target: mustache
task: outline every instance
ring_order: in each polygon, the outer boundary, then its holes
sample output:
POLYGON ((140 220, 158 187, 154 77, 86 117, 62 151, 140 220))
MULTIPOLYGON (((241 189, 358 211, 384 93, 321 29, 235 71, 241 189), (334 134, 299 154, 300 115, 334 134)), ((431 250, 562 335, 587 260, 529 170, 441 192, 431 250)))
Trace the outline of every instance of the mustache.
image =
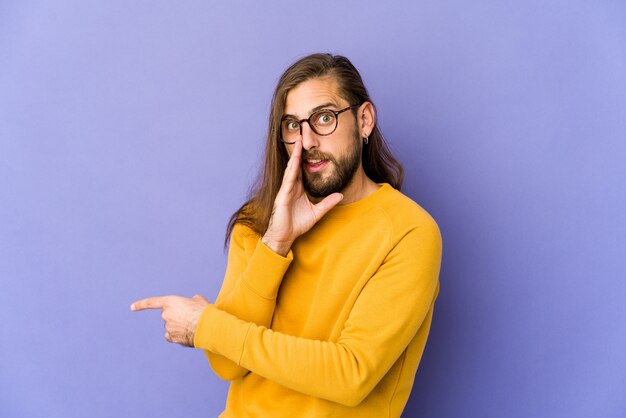
POLYGON ((333 156, 329 154, 321 153, 323 152, 315 151, 311 152, 303 150, 302 152, 301 159, 302 161, 311 159, 314 160, 329 160, 333 162, 336 162, 333 156))

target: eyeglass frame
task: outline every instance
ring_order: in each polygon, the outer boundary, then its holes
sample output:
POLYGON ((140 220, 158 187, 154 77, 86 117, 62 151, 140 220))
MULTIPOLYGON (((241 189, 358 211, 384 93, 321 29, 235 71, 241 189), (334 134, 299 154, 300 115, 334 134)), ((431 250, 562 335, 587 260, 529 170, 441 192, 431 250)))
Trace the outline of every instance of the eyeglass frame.
MULTIPOLYGON (((307 122, 312 131, 317 135, 322 136, 328 136, 335 132, 338 126, 338 116, 342 113, 360 106, 362 105, 362 103, 349 106, 343 109, 337 111, 330 109, 321 109, 317 111, 312 113, 309 117, 299 120, 293 120, 298 123, 300 131, 299 135, 301 136, 302 132, 303 122, 307 122), (324 134, 318 133, 313 124, 311 124, 311 118, 315 115, 325 111, 330 112, 335 115, 335 126, 331 132, 324 134)), ((295 142, 288 142, 283 139, 282 134, 282 123, 288 116, 284 116, 281 120, 279 126, 279 140, 284 143, 290 145, 295 144, 295 142)))

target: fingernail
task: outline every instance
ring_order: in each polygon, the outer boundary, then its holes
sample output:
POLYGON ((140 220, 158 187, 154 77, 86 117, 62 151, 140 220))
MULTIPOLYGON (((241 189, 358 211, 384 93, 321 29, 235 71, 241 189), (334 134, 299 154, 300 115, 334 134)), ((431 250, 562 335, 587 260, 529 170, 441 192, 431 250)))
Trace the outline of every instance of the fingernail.
POLYGON ((130 308, 133 312, 135 310, 135 306, 136 305, 132 304, 131 303, 130 308))

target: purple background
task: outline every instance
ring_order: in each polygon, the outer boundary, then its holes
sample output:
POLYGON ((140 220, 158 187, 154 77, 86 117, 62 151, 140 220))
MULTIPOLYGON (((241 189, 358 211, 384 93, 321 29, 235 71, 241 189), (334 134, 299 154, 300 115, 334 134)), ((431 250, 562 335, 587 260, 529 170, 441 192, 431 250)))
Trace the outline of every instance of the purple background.
POLYGON ((202 352, 165 343, 158 312, 131 313, 128 304, 141 297, 169 294, 216 296, 225 267, 223 236, 228 217, 242 202, 258 169, 272 90, 281 72, 294 60, 310 52, 327 51, 347 55, 360 70, 379 109, 379 123, 407 170, 404 192, 425 207, 439 223, 445 241, 440 293, 431 334, 404 417, 617 417, 626 414, 626 209, 626 4, 622 1, 475 1, 318 2, 4 1, 0 5, 0 415, 10 417, 159 417, 214 416, 222 409, 228 387, 211 372, 202 352))

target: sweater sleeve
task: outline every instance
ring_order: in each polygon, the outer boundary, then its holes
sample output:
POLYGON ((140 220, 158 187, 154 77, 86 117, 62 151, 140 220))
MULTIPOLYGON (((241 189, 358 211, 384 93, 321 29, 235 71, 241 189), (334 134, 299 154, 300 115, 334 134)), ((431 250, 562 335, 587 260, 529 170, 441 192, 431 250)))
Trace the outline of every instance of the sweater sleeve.
MULTIPOLYGON (((215 303, 216 307, 241 319, 260 326, 269 327, 273 316, 278 289, 284 275, 293 258, 291 250, 285 258, 275 253, 261 242, 258 235, 246 227, 240 224, 236 224, 233 230, 229 247, 228 262, 223 284, 215 303)), ((233 380, 246 374, 248 370, 225 357, 205 350, 206 355, 214 371, 222 378, 228 380, 233 380)))
POLYGON ((437 225, 433 222, 412 229, 391 250, 376 273, 363 288, 348 317, 337 341, 323 341, 297 337, 274 331, 262 325, 242 320, 210 304, 200 318, 195 339, 195 345, 226 357, 241 366, 268 379, 297 391, 350 406, 358 405, 373 389, 403 352, 420 327, 432 307, 439 288, 438 280, 441 258, 441 237, 437 225))

